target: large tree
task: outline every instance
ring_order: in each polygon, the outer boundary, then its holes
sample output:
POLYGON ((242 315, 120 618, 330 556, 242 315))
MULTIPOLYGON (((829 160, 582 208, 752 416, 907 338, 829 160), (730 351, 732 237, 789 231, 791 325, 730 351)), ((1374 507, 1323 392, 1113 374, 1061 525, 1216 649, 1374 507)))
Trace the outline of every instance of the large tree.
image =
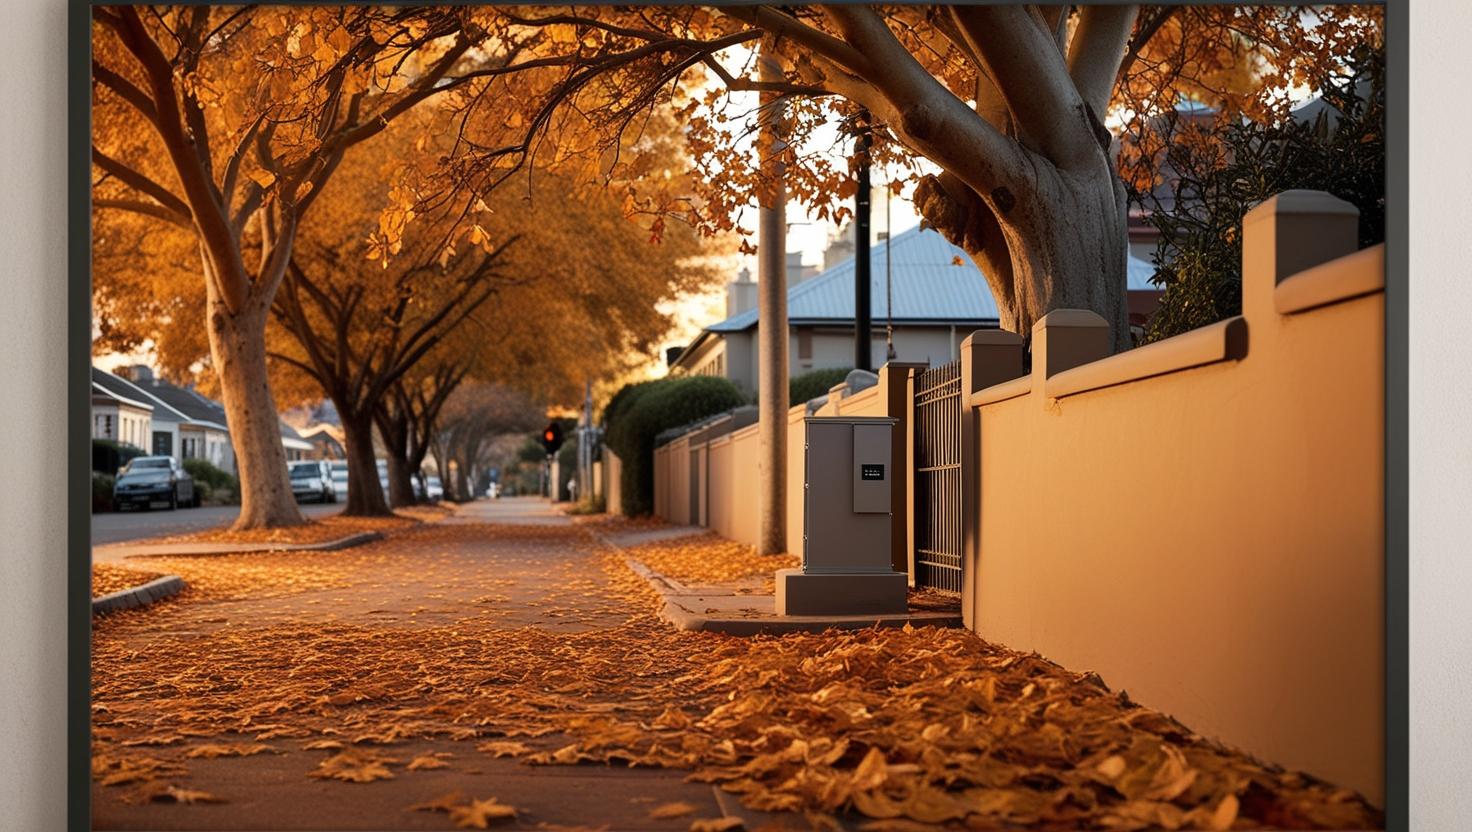
POLYGON ((445 95, 478 76, 499 72, 521 52, 516 42, 489 38, 465 10, 366 6, 329 8, 195 6, 177 7, 118 6, 93 8, 94 206, 103 211, 130 211, 182 229, 191 235, 205 301, 210 360, 231 431, 243 502, 236 529, 302 522, 291 493, 266 366, 265 325, 288 268, 301 222, 350 149, 383 131, 389 123, 431 97, 445 95))
MULTIPOLYGON (((840 6, 636 8, 572 7, 507 10, 501 24, 507 34, 544 29, 579 63, 486 82, 516 93, 526 105, 514 148, 530 156, 544 139, 561 153, 601 149, 588 130, 622 137, 649 107, 670 101, 686 116, 705 190, 699 203, 683 203, 652 194, 648 204, 716 228, 731 227, 737 212, 761 186, 731 93, 769 92, 786 100, 792 140, 784 152, 787 191, 823 216, 841 215, 852 180, 841 152, 812 145, 817 127, 866 112, 878 131, 877 158, 917 163, 915 201, 927 220, 970 254, 984 273, 1000 309, 1003 327, 1027 335, 1033 323, 1052 308, 1093 309, 1112 323, 1116 349, 1129 346, 1125 297, 1127 204, 1108 122, 1132 126, 1189 96, 1233 116, 1284 107, 1294 84, 1345 58, 1351 44, 1379 38, 1380 12, 1373 7, 1321 7, 949 6, 840 6), (759 79, 754 71, 753 45, 765 36, 784 67, 781 79, 759 79)), ((506 146, 476 136, 473 126, 442 170, 459 184, 492 182, 501 171, 481 173, 483 159, 505 160, 506 146)))

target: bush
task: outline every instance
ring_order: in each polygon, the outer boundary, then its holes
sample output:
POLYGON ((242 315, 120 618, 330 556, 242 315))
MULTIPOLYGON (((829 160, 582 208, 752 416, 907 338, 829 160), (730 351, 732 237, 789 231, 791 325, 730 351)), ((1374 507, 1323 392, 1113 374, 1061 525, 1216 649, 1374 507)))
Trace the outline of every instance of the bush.
POLYGON ((605 411, 606 443, 622 460, 621 486, 622 512, 629 515, 649 514, 653 507, 653 456, 655 437, 661 432, 746 404, 745 398, 739 389, 727 379, 707 376, 695 376, 654 380, 626 386, 615 395, 605 411))
POLYGON ((238 482, 235 476, 223 470, 204 459, 191 458, 183 460, 182 465, 194 480, 200 501, 217 500, 233 504, 239 501, 238 482))
POLYGON ((95 513, 111 511, 115 476, 95 471, 92 474, 92 512, 95 513))
POLYGON ((853 368, 827 368, 813 370, 792 377, 789 382, 789 405, 794 406, 824 395, 834 386, 844 381, 853 368))
POLYGON ((144 450, 135 446, 109 439, 93 438, 92 443, 92 471, 114 476, 121 467, 134 458, 145 455, 144 450))
POLYGON ((1152 223, 1162 232, 1155 257, 1161 265, 1153 281, 1165 290, 1159 307, 1148 324, 1144 341, 1158 341, 1241 313, 1241 221, 1244 214, 1261 201, 1288 189, 1311 189, 1329 192, 1359 208, 1359 240, 1361 247, 1383 242, 1385 199, 1384 70, 1381 50, 1364 49, 1350 59, 1348 75, 1323 77, 1317 85, 1325 102, 1340 112, 1333 121, 1326 110, 1311 124, 1290 119, 1271 125, 1239 121, 1220 125, 1206 136, 1185 131, 1181 141, 1173 142, 1165 157, 1180 179, 1174 188, 1175 210, 1165 210, 1151 197, 1136 193, 1134 199, 1153 207, 1152 223))

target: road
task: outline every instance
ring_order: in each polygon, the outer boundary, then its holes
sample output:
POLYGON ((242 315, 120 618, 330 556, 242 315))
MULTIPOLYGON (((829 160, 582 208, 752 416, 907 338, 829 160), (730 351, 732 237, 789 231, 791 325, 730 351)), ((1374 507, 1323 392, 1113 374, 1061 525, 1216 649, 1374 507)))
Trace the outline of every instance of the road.
MULTIPOLYGON (((207 506, 171 511, 162 509, 92 514, 91 545, 98 545, 138 539, 190 533, 228 524, 238 516, 239 508, 235 506, 207 506)), ((308 517, 318 517, 340 512, 342 504, 308 504, 300 507, 308 517)))

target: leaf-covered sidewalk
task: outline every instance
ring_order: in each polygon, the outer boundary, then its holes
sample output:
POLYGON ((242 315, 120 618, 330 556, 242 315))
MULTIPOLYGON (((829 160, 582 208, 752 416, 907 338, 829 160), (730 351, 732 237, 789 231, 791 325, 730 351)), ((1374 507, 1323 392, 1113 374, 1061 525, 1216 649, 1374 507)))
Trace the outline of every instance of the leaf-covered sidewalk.
MULTIPOLYGON (((786 812, 792 826, 907 829, 920 822, 972 828, 1378 828, 1381 818, 1352 794, 1256 763, 1104 688, 1098 679, 986 643, 964 631, 923 628, 744 639, 676 631, 656 619, 654 595, 594 533, 596 522, 576 525, 443 524, 395 530, 384 541, 344 552, 159 559, 146 568, 183 575, 190 588, 172 602, 99 620, 94 635, 94 812, 98 828, 247 828, 255 816, 262 827, 381 829, 573 825, 616 828, 720 828, 708 781, 753 807, 786 812), (281 808, 295 799, 314 808, 296 813, 281 808)), ((730 578, 776 568, 734 545, 706 539, 656 544, 631 554, 674 572, 730 578)))

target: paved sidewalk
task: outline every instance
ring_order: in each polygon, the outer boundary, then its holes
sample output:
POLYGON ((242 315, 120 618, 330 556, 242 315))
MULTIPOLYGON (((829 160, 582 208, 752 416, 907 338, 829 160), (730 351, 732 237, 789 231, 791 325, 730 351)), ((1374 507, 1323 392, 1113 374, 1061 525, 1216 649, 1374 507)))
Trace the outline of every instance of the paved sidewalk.
MULTIPOLYGON (((484 650, 492 658, 500 648, 494 634, 529 628, 569 634, 592 633, 620 625, 627 617, 627 601, 589 593, 584 584, 606 581, 601 565, 606 552, 546 501, 530 498, 475 502, 461 506, 452 518, 330 557, 346 584, 215 600, 206 594, 107 625, 97 632, 103 649, 93 671, 100 684, 119 675, 116 655, 152 648, 195 663, 219 650, 233 656, 239 642, 260 629, 372 627, 394 639, 407 630, 448 627, 471 616, 490 616, 484 650), (550 528, 519 536, 505 532, 508 526, 569 527, 564 534, 550 528)), ((120 736, 100 748, 105 754, 176 759, 188 769, 179 786, 208 792, 226 802, 189 804, 125 802, 129 787, 92 786, 94 829, 267 830, 378 830, 455 828, 444 812, 408 811, 409 807, 458 790, 473 799, 494 798, 518 808, 518 818, 494 828, 532 829, 544 824, 623 830, 687 830, 693 819, 723 816, 713 786, 685 781, 689 771, 596 764, 536 766, 475 751, 476 740, 410 739, 372 748, 404 761, 426 754, 446 754, 447 768, 409 771, 401 764, 393 767, 394 778, 362 784, 308 777, 328 752, 305 750, 306 739, 265 739, 280 752, 212 759, 186 756, 197 744, 250 741, 250 734, 187 739, 164 747, 126 745, 139 734, 170 730, 172 706, 147 705, 158 721, 137 729, 120 729, 120 736), (667 819, 650 817, 655 807, 676 802, 690 804, 690 813, 667 819)), ((103 695, 98 704, 111 709, 140 695, 148 702, 171 693, 154 689, 154 672, 141 665, 134 673, 146 691, 103 695)), ((270 562, 309 569, 324 556, 310 552, 282 552, 270 562)), ((211 570, 233 568, 232 560, 199 558, 211 570)), ((551 750, 564 741, 554 735, 531 741, 551 750)), ((269 720, 290 725, 299 717, 285 712, 269 720)), ((372 640, 355 649, 373 651, 372 640)), ((517 672, 514 656, 504 668, 517 672)), ((282 679, 294 672, 283 666, 282 679)))

